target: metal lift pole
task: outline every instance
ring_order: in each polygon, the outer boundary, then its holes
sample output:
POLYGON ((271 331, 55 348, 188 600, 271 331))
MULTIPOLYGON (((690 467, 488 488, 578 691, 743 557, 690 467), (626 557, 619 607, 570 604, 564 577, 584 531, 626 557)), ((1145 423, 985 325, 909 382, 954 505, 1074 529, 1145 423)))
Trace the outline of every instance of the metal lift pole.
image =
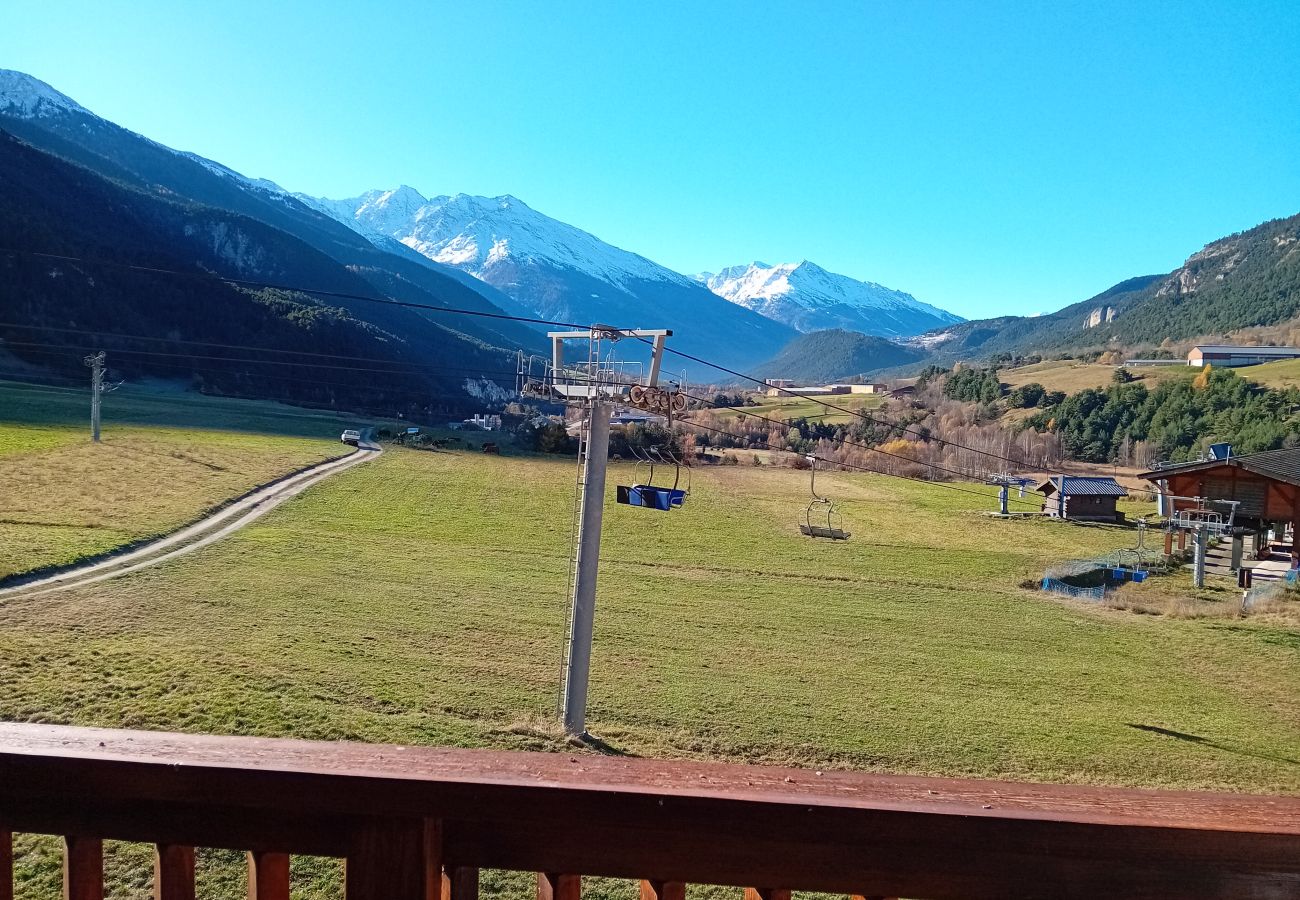
POLYGON ((615 380, 606 383, 600 372, 599 341, 606 338, 615 339, 626 337, 652 339, 653 354, 647 387, 656 387, 659 375, 665 338, 672 335, 671 330, 616 329, 594 324, 590 330, 573 332, 551 332, 553 381, 551 389, 562 398, 572 402, 580 397, 586 415, 581 499, 575 550, 568 645, 566 651, 561 715, 566 733, 581 737, 586 735, 585 721, 588 692, 609 442, 610 422, 614 407, 611 397, 619 396, 626 386, 615 380), (588 339, 589 349, 586 369, 576 378, 567 377, 563 357, 563 340, 588 339))
POLYGON ((1200 525, 1195 532, 1193 578, 1194 587, 1199 589, 1204 587, 1207 549, 1207 529, 1205 525, 1200 525))
POLYGON ((563 700, 563 724, 567 734, 584 735, 593 632, 608 453, 608 440, 612 406, 594 395, 588 408, 587 435, 588 452, 585 458, 572 608, 571 625, 563 700))

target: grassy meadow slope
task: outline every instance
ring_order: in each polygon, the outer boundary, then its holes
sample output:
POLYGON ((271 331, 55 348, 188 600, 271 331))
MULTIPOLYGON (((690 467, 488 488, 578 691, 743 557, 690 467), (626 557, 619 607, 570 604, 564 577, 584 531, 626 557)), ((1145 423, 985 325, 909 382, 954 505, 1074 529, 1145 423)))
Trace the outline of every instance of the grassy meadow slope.
POLYGON ((336 439, 344 421, 336 417, 274 404, 206 398, 195 394, 147 392, 130 385, 106 396, 102 443, 91 444, 86 423, 88 392, 0 382, 0 478, 6 486, 0 497, 0 578, 92 557, 174 529, 262 483, 347 451, 336 439))
POLYGON ((1294 388, 1300 388, 1300 359, 1288 359, 1244 368, 1237 370, 1241 376, 1258 384, 1276 389, 1294 388))
MULTIPOLYGON (((1013 388, 1036 382, 1049 391, 1063 391, 1069 395, 1088 388, 1105 388, 1112 383, 1116 366, 1093 363, 1085 363, 1074 360, 1052 360, 1014 368, 1000 369, 998 374, 1002 382, 1013 388)), ((1200 373, 1200 369, 1187 366, 1162 366, 1158 367, 1132 367, 1128 369, 1135 381, 1141 381, 1151 388, 1164 381, 1180 378, 1190 379, 1200 373)))
MULTIPOLYGON (((830 544, 802 538, 795 527, 808 496, 806 475, 791 470, 723 467, 696 470, 687 506, 668 515, 615 505, 611 493, 634 469, 618 463, 611 470, 594 652, 590 728, 620 753, 1074 782, 1300 791, 1300 713, 1293 701, 1300 679, 1299 634, 1283 620, 1157 617, 1059 602, 1018 586, 1053 561, 1133 544, 1131 531, 983 517, 991 501, 930 485, 876 476, 824 474, 818 486, 841 501, 852 541, 830 544)), ((570 460, 396 450, 313 488, 232 537, 195 554, 106 583, 0 604, 0 719, 207 732, 568 751, 552 722, 562 640, 573 474, 570 460)), ((17 900, 57 900, 62 857, 55 838, 21 834, 15 842, 17 900)), ((105 867, 111 900, 148 900, 153 848, 109 841, 105 867)), ((217 900, 245 896, 243 855, 205 848, 199 852, 199 894, 217 900)), ((293 886, 297 900, 339 900, 339 861, 294 857, 293 886)), ((528 898, 535 888, 527 873, 484 871, 480 893, 486 898, 528 898)), ((635 900, 636 882, 586 878, 583 895, 596 900, 635 900)), ((740 891, 692 885, 691 900, 739 900, 740 891)), ((58 452, 66 435, 45 430, 45 452, 58 452)))
MULTIPOLYGON (((811 422, 838 424, 850 422, 856 418, 853 413, 830 409, 817 399, 785 396, 759 398, 756 405, 734 410, 720 409, 717 414, 720 420, 728 420, 749 414, 784 420, 804 417, 811 422)), ((878 408, 884 402, 884 395, 847 395, 834 395, 824 398, 827 403, 853 411, 864 411, 878 408)))
MULTIPOLYGON (((1030 521, 999 522, 983 518, 984 501, 938 487, 869 476, 827 476, 822 487, 843 501, 850 543, 818 544, 796 534, 807 481, 792 470, 697 470, 687 507, 666 516, 609 504, 594 659, 591 728, 623 752, 934 773, 1108 783, 1300 790, 1300 713, 1291 701, 1300 678, 1294 631, 1268 622, 1166 619, 1072 606, 1018 588, 1051 561, 1133 543, 1129 532, 1030 521), (1179 741, 1136 726, 1151 726, 1201 736, 1209 743, 1179 741)), ((191 557, 88 588, 7 603, 0 618, 0 717, 89 724, 431 744, 557 748, 551 726, 563 626, 572 466, 561 461, 396 451, 318 487, 229 539, 191 557)), ((609 487, 632 471, 617 465, 609 487)))

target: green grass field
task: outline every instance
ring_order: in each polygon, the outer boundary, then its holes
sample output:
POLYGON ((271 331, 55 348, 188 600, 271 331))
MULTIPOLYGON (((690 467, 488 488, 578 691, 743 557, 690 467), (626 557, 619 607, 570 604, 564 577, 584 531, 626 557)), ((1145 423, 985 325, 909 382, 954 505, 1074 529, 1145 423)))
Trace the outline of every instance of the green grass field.
POLYGON ((1241 368, 1237 370, 1241 376, 1264 386, 1279 389, 1300 387, 1300 359, 1287 359, 1254 366, 1241 368))
MULTIPOLYGON (((1300 631, 1283 619, 1167 618, 1060 602, 1020 587, 1050 562, 1133 544, 1131 532, 1030 520, 988 520, 982 498, 880 476, 826 474, 819 485, 841 501, 850 542, 817 543, 796 533, 807 490, 806 476, 793 470, 722 467, 696 470, 686 507, 668 514, 616 506, 611 491, 633 468, 616 464, 610 477, 588 727, 620 753, 1071 782, 1300 791, 1300 631)), ((395 450, 310 490, 239 533, 201 552, 112 581, 0 605, 0 715, 2 719, 220 733, 546 750, 566 749, 553 718, 562 640, 573 474, 570 460, 395 450)), ((53 838, 23 835, 16 844, 19 900, 55 900, 61 858, 53 838)), ((149 897, 150 848, 111 842, 106 858, 111 898, 149 897)), ((235 900, 244 892, 241 857, 225 851, 202 851, 199 889, 204 896, 235 900)), ((295 897, 326 900, 339 897, 338 862, 295 859, 295 897)), ((484 872, 484 897, 529 897, 529 875, 484 872)), ((592 879, 584 892, 602 900, 632 900, 634 883, 592 879)), ((738 900, 738 891, 693 890, 691 896, 738 900)))
MULTIPOLYGON (((1034 521, 988 521, 978 498, 877 476, 827 476, 825 489, 843 500, 849 543, 816 543, 795 533, 807 483, 791 470, 699 469, 687 508, 668 515, 609 505, 593 674, 591 729, 622 751, 916 772, 1128 784, 1212 786, 1252 790, 1300 790, 1300 712, 1292 701, 1300 679, 1296 631, 1268 621, 1177 620, 1071 606, 1019 588, 1051 561, 1133 543, 1130 533, 1034 521), (1143 731, 1142 724, 1199 736, 1206 742, 1186 742, 1143 731)), ((313 490, 248 529, 199 554, 102 585, 6 604, 0 617, 0 717, 89 724, 471 746, 556 747, 549 721, 559 671, 572 466, 547 460, 396 451, 313 490)))
MULTIPOLYGON (((104 395, 102 417, 105 426, 113 425, 162 426, 170 428, 194 428, 290 436, 336 439, 343 428, 375 423, 373 419, 346 415, 325 410, 313 410, 272 402, 215 397, 177 389, 164 384, 148 385, 130 383, 104 395)), ((77 426, 89 431, 89 389, 36 385, 0 380, 0 421, 25 425, 77 426)))
MULTIPOLYGON (((1002 369, 999 374, 1002 382, 1013 388, 1036 382, 1050 391, 1063 391, 1069 395, 1088 388, 1103 388, 1111 385, 1116 367, 1092 363, 1083 363, 1072 360, 1051 360, 1012 369, 1002 369)), ((1194 377, 1200 370, 1185 366, 1163 366, 1159 367, 1133 367, 1129 369, 1135 380, 1142 381, 1150 389, 1165 380, 1194 377)))
POLYGON ((0 478, 6 486, 0 494, 0 577, 74 562, 176 529, 257 485, 348 450, 337 439, 342 419, 274 404, 206 398, 195 394, 147 392, 126 387, 105 396, 102 443, 92 444, 86 423, 89 392, 47 388, 0 382, 0 478))
POLYGON ((829 409, 819 401, 824 400, 828 403, 854 411, 877 409, 885 398, 881 395, 859 395, 847 394, 813 398, 787 397, 761 397, 756 405, 746 407, 742 410, 718 410, 719 419, 727 420, 743 414, 759 415, 784 420, 803 417, 810 421, 831 424, 840 424, 850 422, 856 417, 851 413, 829 409))

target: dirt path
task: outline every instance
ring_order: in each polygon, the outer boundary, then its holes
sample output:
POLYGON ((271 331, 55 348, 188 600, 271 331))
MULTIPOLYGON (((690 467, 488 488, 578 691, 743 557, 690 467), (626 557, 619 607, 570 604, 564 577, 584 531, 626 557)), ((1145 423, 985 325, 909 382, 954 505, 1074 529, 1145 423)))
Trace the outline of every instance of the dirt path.
POLYGON ((354 453, 318 464, 256 490, 211 515, 134 550, 96 562, 78 565, 32 579, 0 590, 0 604, 12 598, 34 596, 100 582, 167 561, 208 546, 254 521, 281 504, 321 481, 375 457, 381 452, 378 445, 364 442, 354 453))

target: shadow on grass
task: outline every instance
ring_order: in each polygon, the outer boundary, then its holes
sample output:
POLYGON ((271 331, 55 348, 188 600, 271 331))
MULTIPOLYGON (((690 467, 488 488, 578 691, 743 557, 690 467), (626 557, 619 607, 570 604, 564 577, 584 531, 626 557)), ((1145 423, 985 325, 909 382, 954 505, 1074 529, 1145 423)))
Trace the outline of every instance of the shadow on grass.
POLYGON ((1300 630, 1294 630, 1282 628, 1271 628, 1258 626, 1230 625, 1222 624, 1211 626, 1217 630, 1239 633, 1253 637, 1265 643, 1300 651, 1300 630))
POLYGON ((606 756, 637 757, 638 754, 612 744, 600 738, 585 732, 576 742, 587 748, 606 756))
POLYGON ((1268 761, 1300 766, 1300 760, 1294 758, 1254 752, 1223 745, 1205 737, 1156 726, 1144 724, 1126 723, 1130 728, 1179 740, 1235 754, 1268 761))

